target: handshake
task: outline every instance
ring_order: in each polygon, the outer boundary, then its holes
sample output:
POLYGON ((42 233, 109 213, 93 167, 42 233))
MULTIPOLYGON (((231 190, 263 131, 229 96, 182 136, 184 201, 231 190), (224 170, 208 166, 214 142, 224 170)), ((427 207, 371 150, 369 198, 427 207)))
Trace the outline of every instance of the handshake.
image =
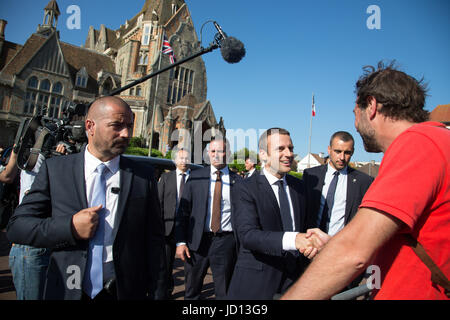
POLYGON ((295 240, 295 245, 297 249, 301 253, 309 259, 313 259, 316 255, 324 246, 329 240, 332 237, 317 228, 312 229, 308 229, 306 233, 298 233, 295 240))

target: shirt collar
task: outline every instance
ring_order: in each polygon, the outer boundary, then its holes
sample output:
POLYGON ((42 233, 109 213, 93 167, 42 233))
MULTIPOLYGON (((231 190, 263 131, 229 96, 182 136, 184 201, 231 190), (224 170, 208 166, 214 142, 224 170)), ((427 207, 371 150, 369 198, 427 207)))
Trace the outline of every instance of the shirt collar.
MULTIPOLYGON (((337 171, 334 167, 329 164, 331 163, 328 163, 327 168, 327 174, 331 175, 335 174, 333 173, 337 171)), ((347 171, 348 167, 347 165, 346 167, 341 170, 340 171, 339 169, 339 174, 344 175, 346 175, 348 170, 347 171)))
MULTIPOLYGON (((182 174, 184 172, 180 170, 181 169, 176 168, 176 175, 178 176, 182 174)), ((190 169, 189 169, 185 172, 184 173, 188 176, 190 173, 190 169)))
POLYGON ((283 183, 286 184, 286 175, 284 175, 282 179, 277 178, 277 177, 272 174, 264 167, 263 170, 263 172, 267 179, 271 186, 272 185, 276 183, 280 180, 283 180, 283 183))
POLYGON ((88 147, 86 147, 85 150, 85 159, 86 177, 93 173, 96 169, 100 163, 104 163, 106 167, 110 170, 112 174, 115 174, 119 169, 120 156, 117 156, 110 160, 106 162, 103 162, 97 158, 89 152, 88 147))
MULTIPOLYGON (((228 166, 226 166, 220 170, 223 173, 221 174, 228 175, 229 173, 229 171, 228 166)), ((215 174, 217 170, 213 165, 210 166, 211 170, 211 176, 215 176, 215 174)))

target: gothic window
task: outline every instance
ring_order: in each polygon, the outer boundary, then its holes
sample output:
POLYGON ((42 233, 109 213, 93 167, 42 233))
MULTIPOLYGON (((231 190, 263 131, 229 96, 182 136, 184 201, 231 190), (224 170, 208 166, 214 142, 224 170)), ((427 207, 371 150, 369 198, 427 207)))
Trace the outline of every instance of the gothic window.
POLYGON ((167 103, 172 105, 179 101, 182 97, 193 92, 194 71, 183 67, 176 67, 174 71, 172 68, 169 74, 169 82, 167 99, 167 103))
POLYGON ((52 86, 49 80, 47 79, 39 81, 37 77, 33 76, 28 80, 27 87, 25 94, 23 114, 27 116, 40 115, 54 118, 58 118, 61 109, 63 86, 61 82, 57 82, 52 86))
POLYGON ((86 88, 88 79, 88 75, 86 70, 85 67, 82 67, 78 72, 76 76, 76 81, 75 83, 77 87, 79 87, 86 88))
POLYGON ((59 82, 58 82, 53 86, 52 91, 54 93, 61 94, 62 92, 62 88, 63 90, 62 84, 59 82))
POLYGON ((147 65, 148 63, 148 54, 146 53, 141 53, 140 56, 139 61, 139 65, 147 65))
POLYGON ((36 88, 37 90, 38 85, 38 81, 37 77, 34 76, 32 77, 28 80, 28 87, 31 88, 36 88))
POLYGON ((144 24, 143 32, 142 36, 142 40, 141 41, 142 45, 149 45, 150 38, 152 33, 152 25, 150 24, 144 24))
POLYGON ((39 89, 45 91, 50 91, 50 81, 46 79, 42 81, 41 81, 39 89))
POLYGON ((48 112, 48 116, 52 118, 58 118, 61 104, 61 97, 52 96, 50 102, 50 107, 48 112))

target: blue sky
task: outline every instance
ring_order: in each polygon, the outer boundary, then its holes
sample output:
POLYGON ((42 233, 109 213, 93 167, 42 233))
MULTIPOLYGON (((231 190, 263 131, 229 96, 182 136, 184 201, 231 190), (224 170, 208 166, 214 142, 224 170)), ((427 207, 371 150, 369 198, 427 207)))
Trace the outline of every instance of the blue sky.
MULTIPOLYGON (((402 70, 418 78, 424 78, 429 87, 429 95, 425 108, 430 111, 440 104, 450 104, 450 0, 369 0, 285 0, 276 2, 265 0, 186 0, 198 34, 203 23, 210 19, 216 20, 228 34, 241 40, 245 45, 247 53, 243 60, 236 64, 228 64, 222 58, 219 50, 203 55, 207 70, 208 84, 208 98, 212 103, 218 120, 222 115, 227 129, 266 129, 270 127, 282 127, 290 130, 296 153, 303 156, 307 153, 311 110, 311 96, 314 91, 317 113, 312 126, 312 152, 325 152, 331 133, 345 129, 355 136, 356 144, 353 159, 358 161, 381 160, 383 154, 370 154, 364 151, 362 141, 354 127, 353 109, 355 100, 354 85, 361 74, 363 65, 375 65, 382 59, 395 59, 402 70), (367 21, 373 14, 365 12, 370 5, 377 5, 380 9, 381 29, 370 30, 367 26, 367 21)), ((138 13, 144 4, 144 0, 114 1, 98 0, 92 1, 58 0, 61 13, 58 25, 62 41, 78 45, 84 44, 90 24, 98 29, 101 23, 114 30, 138 13), (73 3, 81 8, 81 29, 73 30, 67 29, 66 22, 70 15, 65 11, 73 3)), ((49 0, 25 0, 11 1, 1 0, 0 5, 0 18, 7 19, 6 40, 22 44, 43 20, 43 9, 49 0)), ((213 39, 215 28, 211 24, 204 27, 202 44, 205 48, 213 39)))

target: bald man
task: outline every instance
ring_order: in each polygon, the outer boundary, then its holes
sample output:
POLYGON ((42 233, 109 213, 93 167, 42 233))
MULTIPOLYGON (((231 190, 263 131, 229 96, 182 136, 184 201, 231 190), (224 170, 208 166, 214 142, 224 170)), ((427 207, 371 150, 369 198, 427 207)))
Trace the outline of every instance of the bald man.
POLYGON ((103 300, 130 299, 158 299, 156 292, 163 292, 166 275, 164 241, 164 232, 153 169, 121 156, 128 146, 133 126, 133 114, 129 106, 122 100, 116 97, 104 97, 95 101, 90 107, 85 122, 88 146, 77 154, 50 158, 44 162, 31 189, 15 212, 8 227, 8 236, 11 242, 39 247, 52 248, 45 286, 44 299, 103 300))

